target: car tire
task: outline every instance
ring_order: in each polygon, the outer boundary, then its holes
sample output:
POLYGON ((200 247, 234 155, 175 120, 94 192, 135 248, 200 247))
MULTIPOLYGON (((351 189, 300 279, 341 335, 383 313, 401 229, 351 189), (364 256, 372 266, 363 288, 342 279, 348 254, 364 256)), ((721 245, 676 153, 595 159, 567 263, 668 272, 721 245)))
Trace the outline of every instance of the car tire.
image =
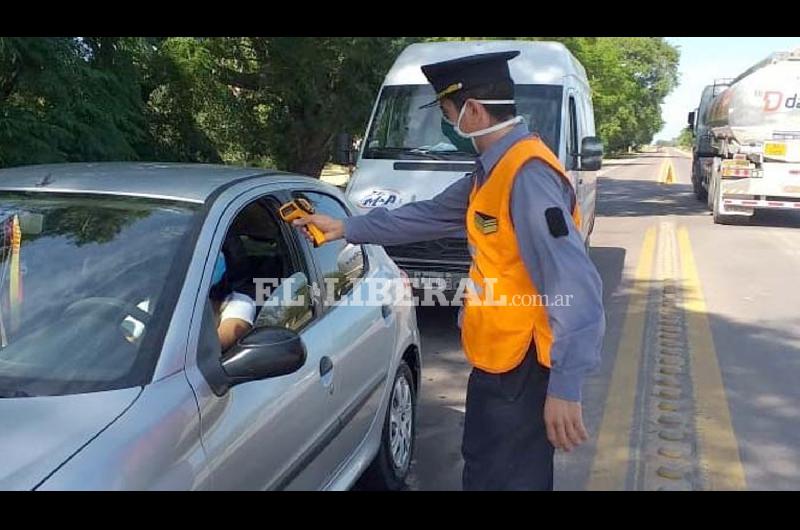
POLYGON ((416 421, 416 393, 411 369, 405 361, 401 361, 393 380, 390 398, 383 427, 379 451, 375 458, 363 475, 360 482, 366 489, 398 491, 405 487, 413 456, 416 421))

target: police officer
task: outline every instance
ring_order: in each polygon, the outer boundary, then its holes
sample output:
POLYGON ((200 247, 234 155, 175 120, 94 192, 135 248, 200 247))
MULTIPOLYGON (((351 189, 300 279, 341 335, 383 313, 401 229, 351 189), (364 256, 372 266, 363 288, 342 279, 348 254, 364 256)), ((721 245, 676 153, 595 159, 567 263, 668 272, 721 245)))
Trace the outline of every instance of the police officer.
POLYGON ((588 438, 582 421, 581 388, 585 375, 598 365, 605 326, 601 280, 586 251, 579 230, 580 214, 574 190, 560 162, 537 135, 532 135, 516 111, 513 82, 507 64, 519 51, 475 55, 421 67, 437 94, 436 101, 442 112, 442 130, 461 151, 473 149, 479 154, 476 172, 453 183, 433 199, 409 203, 392 211, 378 207, 366 215, 340 220, 317 214, 294 222, 297 227, 314 222, 329 240, 344 237, 348 242, 395 245, 447 237, 463 237, 465 230, 473 260, 469 275, 470 284, 460 321, 463 350, 473 367, 468 382, 462 452, 464 460, 463 483, 464 490, 552 490, 554 447, 568 452, 588 438))

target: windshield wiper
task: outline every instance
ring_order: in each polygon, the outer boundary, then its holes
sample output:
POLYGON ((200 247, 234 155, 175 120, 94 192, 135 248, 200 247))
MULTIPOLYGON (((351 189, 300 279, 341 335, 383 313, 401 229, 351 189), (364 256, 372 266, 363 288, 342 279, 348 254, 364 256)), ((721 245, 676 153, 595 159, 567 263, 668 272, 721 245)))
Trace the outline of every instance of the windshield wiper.
POLYGON ((444 150, 440 151, 420 148, 412 149, 412 152, 432 155, 436 156, 436 160, 464 160, 465 157, 469 160, 475 160, 476 156, 474 153, 469 153, 458 150, 444 150))
POLYGON ((393 147, 374 147, 367 150, 368 157, 382 158, 400 155, 425 159, 438 160, 445 160, 440 155, 441 153, 432 152, 424 150, 407 148, 393 147))
POLYGON ((0 389, 0 398, 14 398, 33 397, 33 395, 27 392, 20 390, 6 390, 0 389))

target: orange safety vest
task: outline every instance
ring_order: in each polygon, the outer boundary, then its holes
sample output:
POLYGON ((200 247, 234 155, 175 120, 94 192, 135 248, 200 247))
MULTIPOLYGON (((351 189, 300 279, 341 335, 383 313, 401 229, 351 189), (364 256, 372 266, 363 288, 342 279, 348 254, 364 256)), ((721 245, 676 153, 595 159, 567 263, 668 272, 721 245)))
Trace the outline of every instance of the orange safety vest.
MULTIPOLYGON (((535 301, 541 300, 521 257, 510 211, 510 200, 515 177, 524 164, 535 158, 541 159, 553 168, 572 187, 571 183, 558 159, 537 136, 518 141, 504 154, 480 188, 474 183, 467 212, 466 222, 468 241, 472 258, 462 324, 462 342, 467 358, 473 366, 491 373, 505 373, 521 364, 533 338, 539 363, 549 368, 551 364, 550 349, 553 339, 546 305, 535 301), (507 304, 491 304, 491 300, 500 301, 505 295, 507 304)), ((580 227, 580 212, 575 199, 572 216, 576 226, 580 227)))

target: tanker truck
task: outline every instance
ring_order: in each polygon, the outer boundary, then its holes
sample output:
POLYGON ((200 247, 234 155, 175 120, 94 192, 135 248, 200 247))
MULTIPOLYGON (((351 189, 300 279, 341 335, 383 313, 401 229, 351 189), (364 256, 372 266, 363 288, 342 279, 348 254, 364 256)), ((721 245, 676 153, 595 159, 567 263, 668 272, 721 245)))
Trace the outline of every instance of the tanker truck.
POLYGON ((757 209, 800 209, 800 48, 793 51, 773 53, 732 80, 729 86, 712 99, 706 119, 711 160, 708 172, 699 180, 715 223, 725 224, 748 220, 757 209))

